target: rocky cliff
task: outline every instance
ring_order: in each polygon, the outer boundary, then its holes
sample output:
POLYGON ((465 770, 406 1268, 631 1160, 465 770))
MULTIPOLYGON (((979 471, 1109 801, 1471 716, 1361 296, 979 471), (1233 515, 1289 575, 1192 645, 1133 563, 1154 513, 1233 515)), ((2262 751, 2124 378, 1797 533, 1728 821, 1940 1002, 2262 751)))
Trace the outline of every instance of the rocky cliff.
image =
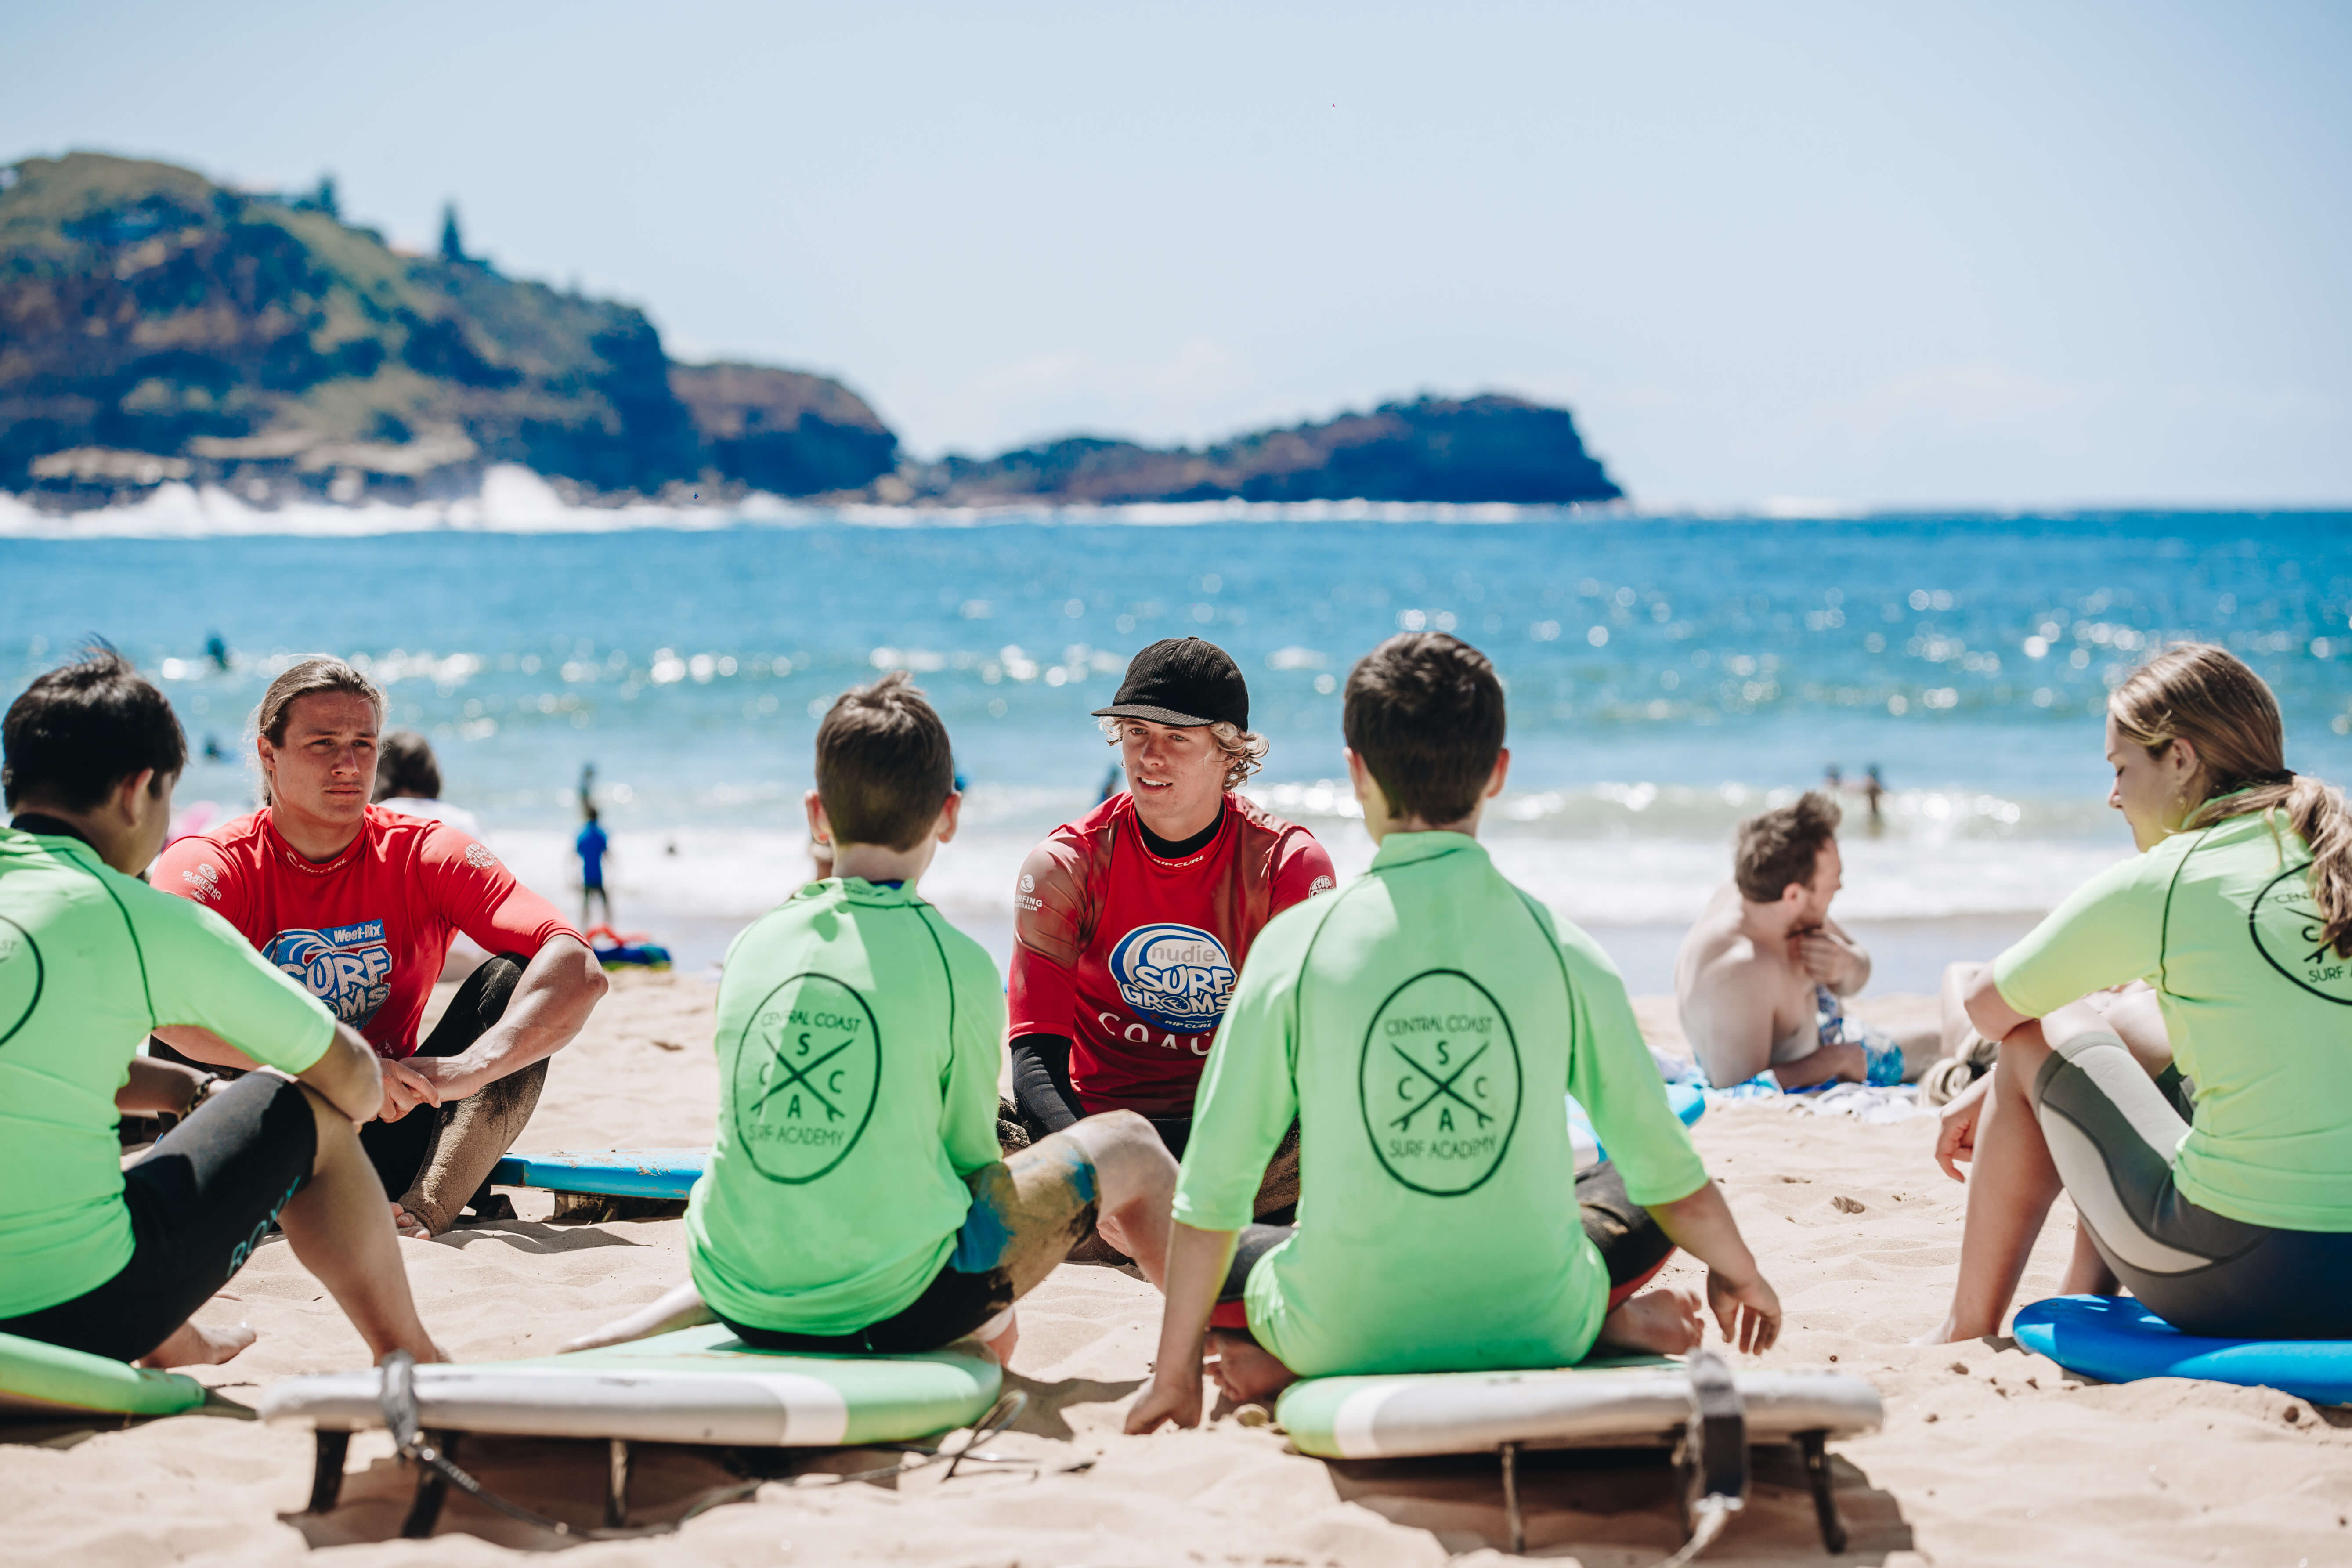
POLYGON ((1505 395, 1488 395, 1460 400, 1423 397, 1319 423, 1257 433, 1199 449, 1150 447, 1129 442, 1080 437, 981 459, 951 458, 936 464, 906 466, 891 479, 918 497, 950 504, 998 504, 1034 499, 1097 503, 1208 500, 1291 501, 1358 499, 1424 502, 1572 503, 1613 500, 1624 493, 1585 450, 1570 412, 1505 395))
POLYGON ((585 495, 649 494, 692 484, 798 494, 860 486, 895 467, 895 437, 853 393, 822 377, 752 366, 674 366, 641 310, 507 277, 464 253, 452 220, 439 257, 405 256, 334 214, 331 185, 309 199, 234 192, 172 165, 81 153, 0 168, 0 486, 68 502, 103 500, 173 478, 214 481, 260 502, 303 495, 414 499, 469 489, 487 463, 520 462, 585 495))
POLYGON ((1570 412, 1512 397, 1424 398, 1192 449, 1079 437, 983 458, 901 463, 895 434, 840 383, 799 372, 738 363, 677 365, 638 309, 505 276, 466 248, 453 212, 432 258, 394 251, 376 231, 342 221, 331 180, 305 196, 233 191, 171 164, 77 153, 0 167, 0 490, 29 491, 49 507, 102 505, 175 480, 223 486, 257 505, 301 499, 415 500, 468 493, 489 463, 521 463, 582 501, 649 496, 724 502, 748 490, 901 504, 999 505, 1226 500, 1565 503, 1616 500, 1622 492, 1584 447, 1570 412))

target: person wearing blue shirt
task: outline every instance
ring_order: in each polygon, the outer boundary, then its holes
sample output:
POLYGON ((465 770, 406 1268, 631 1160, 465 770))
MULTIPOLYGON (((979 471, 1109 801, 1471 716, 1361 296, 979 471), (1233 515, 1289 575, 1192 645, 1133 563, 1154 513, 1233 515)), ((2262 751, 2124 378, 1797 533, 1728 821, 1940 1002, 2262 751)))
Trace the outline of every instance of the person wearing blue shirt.
POLYGON ((583 868, 583 926, 588 926, 591 900, 602 903, 603 923, 609 926, 613 919, 609 894, 604 885, 604 861, 608 850, 608 837, 600 826, 598 812, 593 805, 585 806, 586 821, 574 843, 583 868))

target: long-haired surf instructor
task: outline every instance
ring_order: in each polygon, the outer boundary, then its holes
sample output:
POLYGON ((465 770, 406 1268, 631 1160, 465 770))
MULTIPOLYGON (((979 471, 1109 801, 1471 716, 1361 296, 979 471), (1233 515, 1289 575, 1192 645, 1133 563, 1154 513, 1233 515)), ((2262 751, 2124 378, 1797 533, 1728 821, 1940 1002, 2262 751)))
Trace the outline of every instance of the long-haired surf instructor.
MULTIPOLYGON (((1015 1103, 1033 1139, 1055 1133, 1096 1112, 1129 1109, 1150 1119, 1172 1153, 1182 1154, 1204 1061, 1248 950, 1273 915, 1335 886, 1330 858, 1307 829, 1272 816, 1234 791, 1263 762, 1267 742, 1249 730, 1248 686, 1234 661, 1218 646, 1189 637, 1158 641, 1136 655, 1112 704, 1094 712, 1119 752, 1128 786, 1080 819, 1056 828, 1024 861, 1014 894, 1016 937, 1009 979, 1009 1032, 1015 1103)), ((1260 1215, 1283 1215, 1297 1202, 1296 1138, 1278 1151, 1259 1194, 1260 1215)))
MULTIPOLYGON (((383 1060, 383 1103, 361 1135, 405 1234, 438 1234, 452 1226, 530 1119, 545 1079, 547 1058, 575 1037, 608 984, 585 940, 543 899, 523 887, 488 847, 456 827, 371 805, 385 701, 380 689, 341 660, 317 656, 299 661, 269 685, 256 717, 256 750, 267 788, 264 806, 212 832, 176 840, 154 861, 153 886, 213 909, 365 1039, 383 1060), (458 932, 491 954, 462 984, 435 1028, 420 1040, 424 1007, 458 932)), ((250 1068, 250 1058, 207 1030, 185 1026, 158 1030, 170 1053, 200 1067, 250 1068)))

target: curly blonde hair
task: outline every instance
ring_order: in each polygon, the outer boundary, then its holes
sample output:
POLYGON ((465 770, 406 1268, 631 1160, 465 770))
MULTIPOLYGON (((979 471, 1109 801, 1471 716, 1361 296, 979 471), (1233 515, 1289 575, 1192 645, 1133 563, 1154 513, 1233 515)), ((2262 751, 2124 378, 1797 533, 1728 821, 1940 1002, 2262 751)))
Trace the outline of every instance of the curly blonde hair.
MULTIPOLYGON (((1227 768, 1223 787, 1229 791, 1234 789, 1261 768, 1271 746, 1266 738, 1257 732, 1244 731, 1229 721, 1219 721, 1206 727, 1211 736, 1226 757, 1227 768)), ((1121 725, 1133 721, 1106 716, 1097 721, 1108 744, 1116 746, 1121 742, 1121 725)))

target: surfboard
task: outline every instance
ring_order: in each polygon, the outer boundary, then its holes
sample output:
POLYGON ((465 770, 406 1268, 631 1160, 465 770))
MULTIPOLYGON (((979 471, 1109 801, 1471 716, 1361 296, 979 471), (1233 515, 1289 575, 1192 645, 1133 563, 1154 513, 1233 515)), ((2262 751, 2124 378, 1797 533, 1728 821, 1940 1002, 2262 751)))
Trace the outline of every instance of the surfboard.
POLYGON ((168 1415, 202 1406, 208 1397, 205 1385, 184 1374, 132 1367, 122 1362, 0 1332, 0 1416, 34 1419, 90 1412, 133 1415, 168 1415))
MULTIPOLYGON (((495 1164, 489 1178, 494 1184, 603 1195, 685 1199, 707 1165, 708 1147, 632 1149, 509 1154, 495 1164)), ((1706 1110, 1703 1091, 1693 1084, 1664 1084, 1664 1089, 1670 1107, 1686 1126, 1696 1121, 1706 1110)), ((1570 1098, 1565 1102, 1572 1138, 1580 1152, 1601 1149, 1585 1110, 1570 1098)), ((1605 1152, 1594 1152, 1592 1159, 1605 1158, 1605 1152)))
MULTIPOLYGON (((1664 1358, 1599 1359, 1576 1367, 1557 1370, 1338 1376, 1306 1379, 1291 1385, 1277 1401, 1276 1417, 1301 1453, 1340 1460, 1490 1452, 1513 1444, 1528 1448, 1671 1447, 1692 1420, 1692 1386, 1682 1363, 1664 1358)), ((1876 1390, 1857 1376, 1832 1371, 1794 1370, 1736 1373, 1751 1443, 1788 1440, 1806 1432, 1843 1436, 1875 1430, 1884 1413, 1876 1390)))
POLYGON ((2352 1405, 2352 1341, 2242 1341, 2190 1335, 2175 1328, 2131 1299, 2074 1295, 2032 1303, 2016 1312, 2011 1332, 2021 1344, 2074 1372, 2115 1384, 2164 1376, 2201 1379, 2231 1384, 2275 1388, 2321 1405, 2352 1405))
POLYGON ((688 1148, 623 1149, 538 1154, 509 1154, 497 1163, 488 1179, 495 1184, 604 1195, 685 1199, 703 1172, 709 1152, 707 1146, 688 1148))
MULTIPOLYGON (((1566 1101, 1571 1141, 1577 1152, 1580 1169, 1607 1157, 1587 1112, 1571 1095, 1566 1101)), ((1685 1127, 1693 1124, 1704 1115, 1706 1108, 1703 1088, 1695 1084, 1667 1083, 1664 1085, 1669 1106, 1685 1127)))
MULTIPOLYGON (((745 1345, 724 1325, 708 1325, 575 1354, 479 1363, 424 1365, 415 1368, 415 1385, 424 1428, 521 1436, 759 1447, 823 1447, 909 1440, 964 1426, 982 1415, 999 1396, 1003 1371, 974 1347, 887 1357, 838 1357, 762 1352, 745 1345)), ((381 1373, 369 1370, 290 1378, 272 1385, 257 1405, 263 1419, 344 1432, 383 1426, 381 1373)))

